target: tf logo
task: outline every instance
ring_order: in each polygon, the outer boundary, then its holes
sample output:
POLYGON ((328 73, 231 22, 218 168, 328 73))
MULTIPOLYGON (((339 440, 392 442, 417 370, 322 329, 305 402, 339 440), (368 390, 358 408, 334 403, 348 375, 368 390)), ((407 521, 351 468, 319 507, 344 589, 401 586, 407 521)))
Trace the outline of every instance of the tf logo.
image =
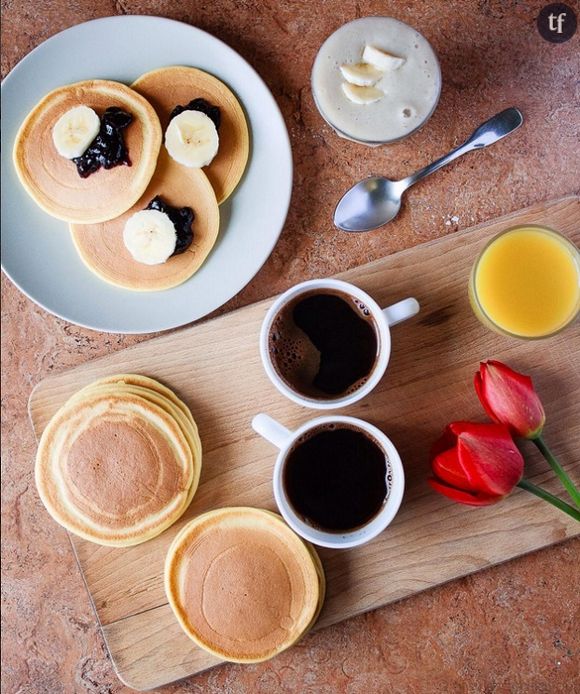
POLYGON ((539 14, 537 20, 538 31, 545 40, 554 43, 562 43, 568 41, 575 33, 577 26, 577 18, 573 9, 567 5, 562 3, 553 3, 544 7, 539 14))

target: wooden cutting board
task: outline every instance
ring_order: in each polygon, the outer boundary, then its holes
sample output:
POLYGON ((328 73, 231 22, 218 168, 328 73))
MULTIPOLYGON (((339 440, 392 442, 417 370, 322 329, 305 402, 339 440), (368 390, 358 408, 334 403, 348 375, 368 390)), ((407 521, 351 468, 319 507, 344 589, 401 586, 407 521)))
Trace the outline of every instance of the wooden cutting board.
MULTIPOLYGON (((383 306, 412 295, 422 304, 419 316, 392 329, 393 351, 386 375, 371 396, 345 411, 368 420, 383 429, 400 450, 406 473, 406 490, 402 507, 394 522, 380 537, 364 547, 343 551, 320 550, 329 589, 317 629, 480 569, 579 534, 580 524, 520 489, 498 506, 476 509, 452 503, 431 491, 426 482, 429 446, 449 420, 484 417, 471 383, 480 359, 496 358, 532 375, 547 410, 546 438, 575 479, 580 480, 580 419, 577 400, 580 387, 580 327, 577 323, 558 336, 541 342, 523 342, 499 336, 483 328, 471 313, 467 297, 469 270, 479 250, 492 235, 514 224, 545 223, 580 243, 580 199, 567 196, 375 261, 339 276, 364 288, 383 306)), ((291 428, 317 415, 284 399, 266 379, 258 353, 258 330, 271 300, 266 300, 223 316, 141 344, 43 380, 30 396, 30 414, 37 437, 62 403, 79 388, 104 375, 125 372, 144 373, 165 382, 188 403, 198 423, 204 447, 203 468, 200 487, 185 517, 159 537, 133 548, 121 549, 101 547, 70 536, 119 678, 135 689, 153 688, 217 665, 218 660, 199 649, 182 633, 165 599, 162 571, 166 549, 183 524, 197 514, 216 507, 239 504, 275 509, 271 486, 275 449, 253 432, 249 423, 256 412, 265 411, 291 428)), ((559 486, 531 442, 522 445, 528 463, 527 476, 558 494, 559 486)))

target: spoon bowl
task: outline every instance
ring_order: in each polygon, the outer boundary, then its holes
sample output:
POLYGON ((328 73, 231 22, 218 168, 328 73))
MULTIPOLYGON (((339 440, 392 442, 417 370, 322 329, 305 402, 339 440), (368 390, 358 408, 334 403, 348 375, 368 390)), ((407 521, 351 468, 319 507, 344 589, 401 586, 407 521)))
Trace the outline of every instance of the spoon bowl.
POLYGON ((352 232, 365 232, 379 227, 396 217, 401 207, 403 189, 399 182, 391 181, 383 177, 373 176, 361 181, 351 188, 342 198, 335 209, 334 218, 334 224, 342 230, 352 232))

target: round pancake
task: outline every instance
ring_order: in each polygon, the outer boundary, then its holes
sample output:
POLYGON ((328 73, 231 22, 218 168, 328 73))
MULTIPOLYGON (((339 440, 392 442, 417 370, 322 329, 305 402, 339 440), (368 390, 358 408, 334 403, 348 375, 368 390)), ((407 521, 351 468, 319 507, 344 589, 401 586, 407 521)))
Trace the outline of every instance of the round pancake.
MULTIPOLYGON (((310 623, 306 629, 298 638, 294 643, 297 643, 314 625, 318 619, 323 606, 326 593, 326 580, 322 564, 316 551, 312 545, 304 541, 307 545, 310 554, 318 576, 319 584, 319 596, 317 606, 310 623)), ((273 515, 278 517, 277 514, 273 514, 273 515)))
POLYGON ((169 388, 153 378, 139 374, 116 374, 104 377, 95 381, 85 388, 103 384, 122 383, 139 386, 150 389, 164 396, 173 402, 183 413, 190 421, 197 433, 197 425, 188 406, 169 388))
POLYGON ((149 388, 130 384, 126 382, 107 382, 107 379, 102 379, 82 389, 72 396, 67 403, 83 401, 88 393, 123 397, 128 394, 142 397, 164 409, 178 424, 191 450, 194 469, 191 497, 197 489, 201 472, 202 450, 197 428, 176 404, 164 395, 149 388))
POLYGON ((87 225, 71 224, 72 237, 81 258, 90 270, 106 281, 117 286, 137 291, 154 291, 167 289, 181 284, 199 269, 213 248, 219 232, 219 208, 211 185, 201 169, 186 169, 171 159, 163 149, 159 156, 157 167, 148 187, 139 201, 129 210, 117 218, 104 223, 87 225), (149 266, 135 261, 124 244, 123 233, 126 221, 135 213, 146 208, 150 201, 159 194, 165 202, 174 207, 190 206, 196 214, 192 226, 194 236, 191 246, 182 253, 171 257, 164 263, 149 266))
POLYGON ((76 223, 97 223, 117 217, 133 205, 142 195, 154 172, 162 141, 162 132, 158 117, 150 104, 136 92, 121 83, 104 80, 91 80, 60 87, 46 95, 27 116, 17 135, 13 152, 13 158, 18 176, 27 191, 42 209, 57 218, 76 223), (132 166, 120 165, 107 170, 102 168, 86 178, 81 178, 74 162, 59 155, 52 140, 52 129, 59 118, 68 110, 79 105, 90 106, 101 116, 108 107, 115 106, 123 108, 133 116, 133 120, 123 133, 132 166))
POLYGON ((235 96, 225 84, 212 75, 197 68, 178 66, 161 68, 144 74, 133 83, 132 87, 146 98, 152 105, 158 114, 164 134, 169 122, 169 117, 176 105, 185 105, 195 98, 202 98, 221 109, 221 123, 218 131, 219 145, 218 153, 211 163, 203 169, 207 175, 215 191, 217 199, 220 204, 230 196, 243 175, 249 155, 249 132, 243 109, 235 96))
POLYGON ((70 531, 84 538, 102 545, 121 546, 134 545, 156 536, 178 519, 189 505, 195 473, 191 449, 179 425, 165 409, 147 399, 132 394, 114 395, 87 392, 80 398, 71 398, 52 418, 42 435, 37 454, 35 472, 36 483, 41 499, 54 519, 70 531))
POLYGON ((149 399, 167 410, 178 422, 188 437, 192 438, 192 450, 200 452, 201 448, 197 426, 187 406, 173 394, 170 390, 150 379, 136 375, 103 377, 76 392, 69 400, 80 398, 87 392, 106 392, 110 394, 123 394, 124 392, 133 393, 149 399), (159 387, 155 389, 146 385, 148 379, 159 387))
POLYGON ((165 565, 165 586, 169 602, 182 628, 195 643, 217 657, 235 662, 248 663, 266 660, 286 649, 300 639, 312 625, 320 610, 324 593, 324 576, 320 562, 314 559, 315 551, 298 537, 277 514, 253 508, 240 507, 220 509, 203 514, 190 522, 178 533, 169 549, 165 565))

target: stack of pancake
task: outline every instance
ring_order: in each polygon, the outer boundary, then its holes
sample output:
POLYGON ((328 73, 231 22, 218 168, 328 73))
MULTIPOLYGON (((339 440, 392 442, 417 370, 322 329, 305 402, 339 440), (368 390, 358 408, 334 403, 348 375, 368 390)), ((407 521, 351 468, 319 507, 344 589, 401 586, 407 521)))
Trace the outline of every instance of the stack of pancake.
MULTIPOLYGON (((132 373, 102 378, 74 394, 52 418, 41 437, 36 460, 36 481, 41 499, 54 519, 72 533, 98 544, 122 547, 138 544, 154 537, 174 523, 185 512, 198 486, 201 467, 201 445, 195 421, 186 405, 167 387, 150 378, 132 373)), ((269 659, 296 643, 309 631, 318 618, 325 596, 325 578, 322 564, 313 546, 299 537, 280 516, 269 511, 247 507, 229 507, 207 512, 194 518, 178 532, 168 550, 165 563, 165 587, 168 600, 182 629, 197 645, 220 659, 251 664, 269 659)))
POLYGON ((182 628, 195 643, 217 657, 234 662, 253 663, 269 659, 297 642, 314 624, 321 609, 325 593, 325 578, 321 563, 313 547, 297 536, 285 523, 281 517, 268 511, 245 507, 221 509, 202 514, 189 523, 178 533, 168 552, 165 568, 165 582, 168 599, 182 628))
POLYGON ((13 155, 16 171, 24 187, 41 208, 53 216, 69 222, 74 245, 86 266, 102 279, 117 286, 138 291, 164 290, 181 284, 199 269, 210 253, 218 237, 220 222, 219 205, 231 195, 243 175, 249 157, 249 132, 242 107, 230 89, 213 75, 192 67, 172 66, 143 74, 131 87, 113 81, 94 79, 63 86, 47 94, 29 113, 17 134, 13 155), (59 155, 52 141, 53 127, 62 115, 79 106, 86 106, 101 114, 109 107, 120 107, 134 118, 126 130, 125 141, 131 165, 99 170, 85 178, 80 177, 73 162, 59 155), (174 208, 190 207, 195 215, 192 226, 193 242, 184 252, 172 255, 164 262, 152 265, 137 262, 123 243, 123 230, 128 219, 146 208, 157 195, 174 208), (203 99, 220 110, 219 147, 216 157, 205 168, 189 168, 171 158, 162 143, 172 113, 176 106, 183 106, 196 99, 203 99))
POLYGON ((197 488, 201 470, 201 444, 195 422, 187 406, 168 388, 148 377, 130 374, 107 377, 99 380, 73 395, 53 417, 42 434, 37 454, 35 474, 40 497, 54 519, 74 534, 101 545, 126 546, 138 544, 156 536, 177 520, 187 508, 197 488))

